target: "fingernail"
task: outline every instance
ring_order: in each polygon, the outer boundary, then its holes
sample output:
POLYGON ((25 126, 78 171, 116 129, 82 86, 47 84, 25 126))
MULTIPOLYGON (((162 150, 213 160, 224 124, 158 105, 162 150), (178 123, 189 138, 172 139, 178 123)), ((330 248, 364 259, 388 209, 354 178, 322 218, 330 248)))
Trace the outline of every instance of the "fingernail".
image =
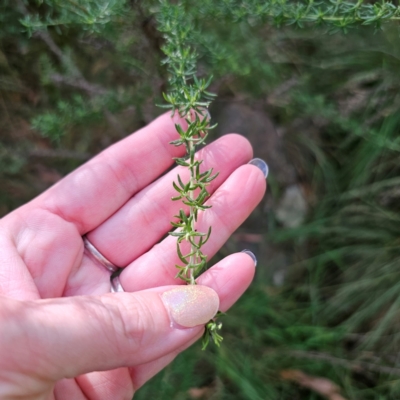
POLYGON ((266 162, 263 160, 259 158, 253 158, 248 164, 254 165, 260 169, 263 173, 265 178, 267 178, 269 172, 269 168, 266 162))
POLYGON ((171 325, 177 324, 177 325, 188 328, 204 324, 214 317, 219 308, 219 298, 216 292, 209 287, 197 285, 187 285, 164 292, 161 297, 169 313, 171 320, 171 325))
POLYGON ((245 249, 241 251, 241 252, 246 254, 250 256, 254 262, 255 266, 257 266, 257 259, 253 252, 247 249, 245 249))

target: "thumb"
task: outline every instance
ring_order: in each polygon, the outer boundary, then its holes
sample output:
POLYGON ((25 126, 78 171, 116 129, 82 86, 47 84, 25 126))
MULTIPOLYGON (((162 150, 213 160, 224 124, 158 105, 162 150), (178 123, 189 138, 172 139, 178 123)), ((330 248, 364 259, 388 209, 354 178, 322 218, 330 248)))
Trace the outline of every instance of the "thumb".
MULTIPOLYGON (((0 337, 0 370, 11 370, 17 375, 36 376, 48 382, 77 376, 87 372, 113 369, 126 366, 134 366, 154 360, 179 348, 199 334, 204 326, 218 311, 219 301, 217 293, 209 287, 198 285, 194 286, 174 286, 162 287, 135 293, 112 293, 97 297, 81 296, 67 298, 24 302, 1 297, 0 306, 0 323, 2 330, 0 337)), ((2 378, 0 371, 0 384, 2 378)))

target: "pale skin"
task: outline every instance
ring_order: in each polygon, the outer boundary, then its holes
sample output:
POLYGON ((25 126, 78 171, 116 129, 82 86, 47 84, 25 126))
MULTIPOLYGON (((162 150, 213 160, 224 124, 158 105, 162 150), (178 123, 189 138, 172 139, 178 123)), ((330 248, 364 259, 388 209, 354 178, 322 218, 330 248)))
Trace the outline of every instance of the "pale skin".
MULTIPOLYGON (((175 238, 163 236, 171 229, 170 220, 181 205, 169 199, 175 194, 172 185, 178 170, 173 170, 160 177, 173 163, 172 157, 182 156, 185 150, 167 144, 178 137, 173 124, 179 120, 166 113, 142 129, 107 149, 66 177, 44 193, 0 220, 0 399, 76 399, 131 399, 135 391, 170 362, 183 350, 200 338, 205 327, 201 325, 190 328, 171 326, 170 316, 159 294, 184 283, 175 279, 177 258, 175 238), (124 269, 119 279, 126 293, 110 293, 110 272, 84 254, 82 238, 85 234, 97 249, 114 264, 124 269)), ((212 257, 262 199, 267 186, 263 174, 256 166, 246 164, 252 159, 252 149, 246 138, 231 133, 208 145, 199 156, 204 162, 204 169, 212 167, 221 174, 210 186, 212 208, 199 217, 198 230, 213 225, 212 237, 204 247, 204 252, 212 257)), ((246 253, 237 253, 227 257, 213 266, 198 278, 198 284, 210 287, 218 294, 221 312, 228 310, 243 293, 252 281, 255 270, 254 261, 246 253)), ((180 176, 185 177, 185 169, 179 166, 180 176)))

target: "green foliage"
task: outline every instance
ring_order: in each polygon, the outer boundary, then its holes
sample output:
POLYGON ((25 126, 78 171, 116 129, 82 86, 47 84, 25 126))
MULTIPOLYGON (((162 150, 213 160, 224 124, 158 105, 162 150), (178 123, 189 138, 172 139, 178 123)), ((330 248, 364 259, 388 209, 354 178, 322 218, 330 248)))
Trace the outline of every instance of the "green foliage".
POLYGON ((317 238, 322 249, 309 262, 309 268, 320 298, 329 294, 329 303, 321 302, 321 317, 330 323, 343 325, 347 331, 355 332, 362 337, 360 347, 371 349, 378 345, 380 351, 391 352, 398 348, 400 338, 396 315, 400 312, 398 292, 400 279, 397 267, 399 260, 398 238, 400 234, 399 227, 399 209, 397 204, 400 167, 398 163, 399 151, 394 145, 398 141, 400 125, 400 117, 396 114, 384 118, 380 130, 359 140, 357 133, 350 133, 355 137, 340 149, 348 156, 341 168, 347 173, 341 177, 342 190, 339 195, 328 196, 319 206, 316 212, 321 215, 307 226, 290 234, 296 236, 301 235, 305 238, 317 238), (323 271, 328 265, 337 273, 334 278, 323 271), (381 143, 377 147, 377 139, 381 143))
MULTIPOLYGON (((210 129, 216 126, 210 126, 210 119, 207 109, 215 95, 206 90, 210 84, 211 78, 207 80, 197 78, 197 54, 190 48, 190 39, 193 28, 190 20, 184 12, 181 5, 173 6, 164 0, 159 13, 159 29, 164 35, 165 43, 162 49, 166 56, 162 62, 168 66, 170 91, 163 97, 168 104, 164 107, 172 109, 172 114, 177 113, 186 121, 187 127, 183 128, 179 123, 175 125, 180 138, 170 143, 175 146, 184 146, 186 151, 185 157, 175 158, 177 164, 187 168, 190 172, 190 180, 184 183, 178 173, 178 183, 173 183, 174 188, 177 192, 177 196, 173 197, 172 201, 180 201, 189 208, 189 216, 183 208, 175 217, 178 222, 170 222, 176 230, 168 234, 177 238, 177 253, 183 265, 176 265, 178 272, 176 276, 190 284, 196 284, 195 278, 205 269, 207 261, 207 255, 202 252, 202 246, 209 240, 212 228, 210 226, 207 232, 199 232, 196 228, 199 212, 203 212, 212 206, 204 204, 210 195, 206 188, 219 174, 212 174, 213 168, 200 172, 201 160, 195 159, 196 148, 205 143, 210 129)), ((221 328, 221 324, 212 319, 206 324, 203 339, 203 349, 207 348, 210 338, 218 347, 223 338, 217 333, 221 328)))
MULTIPOLYGON (((107 24, 118 16, 122 16, 126 0, 102 0, 98 1, 90 0, 39 0, 37 3, 39 7, 38 13, 30 13, 25 8, 24 17, 20 19, 20 23, 26 30, 29 35, 38 30, 45 29, 52 27, 64 27, 70 25, 81 25, 83 29, 94 31, 100 30, 102 25, 107 24)), ((23 11, 24 4, 27 8, 30 4, 29 0, 22 0, 20 7, 23 11)))
POLYGON ((371 4, 367 3, 362 0, 356 1, 346 1, 340 0, 315 2, 314 0, 302 1, 276 0, 265 1, 251 0, 226 0, 217 4, 211 0, 206 0, 199 9, 203 16, 216 18, 229 16, 234 21, 250 20, 253 24, 257 22, 272 22, 278 26, 287 25, 293 25, 301 28, 308 24, 328 26, 331 31, 341 30, 345 32, 350 28, 359 25, 372 25, 377 28, 387 21, 396 21, 400 19, 400 8, 391 2, 382 1, 371 4))
MULTIPOLYGON (((88 117, 90 113, 87 102, 80 96, 76 95, 69 101, 59 101, 56 109, 57 113, 49 112, 42 114, 32 119, 32 128, 42 132, 43 135, 57 141, 63 134, 65 129, 69 128, 73 125, 79 124, 80 121, 88 122, 88 117)), ((96 114, 97 118, 101 118, 101 114, 93 112, 92 116, 96 114)))

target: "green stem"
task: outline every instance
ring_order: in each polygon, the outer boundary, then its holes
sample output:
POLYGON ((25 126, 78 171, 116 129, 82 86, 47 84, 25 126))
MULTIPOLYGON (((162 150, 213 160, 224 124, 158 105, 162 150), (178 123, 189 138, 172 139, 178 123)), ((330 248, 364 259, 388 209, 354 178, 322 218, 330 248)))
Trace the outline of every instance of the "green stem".
MULTIPOLYGON (((191 227, 191 229, 192 233, 195 229, 195 220, 194 215, 195 213, 194 206, 190 206, 191 227)), ((190 168, 190 175, 191 173, 190 182, 190 186, 193 187, 196 182, 195 181, 195 167, 192 165, 190 168)), ((194 275, 193 268, 189 268, 189 272, 190 284, 195 285, 196 283, 194 277, 194 275)), ((196 264, 197 262, 196 255, 194 254, 190 256, 190 265, 196 264)), ((191 140, 189 143, 189 154, 191 154, 191 152, 195 146, 193 142, 191 140)), ((189 193, 190 200, 194 200, 194 192, 192 189, 189 193)), ((193 244, 191 244, 191 248, 190 253, 194 253, 196 249, 195 248, 193 244)))

